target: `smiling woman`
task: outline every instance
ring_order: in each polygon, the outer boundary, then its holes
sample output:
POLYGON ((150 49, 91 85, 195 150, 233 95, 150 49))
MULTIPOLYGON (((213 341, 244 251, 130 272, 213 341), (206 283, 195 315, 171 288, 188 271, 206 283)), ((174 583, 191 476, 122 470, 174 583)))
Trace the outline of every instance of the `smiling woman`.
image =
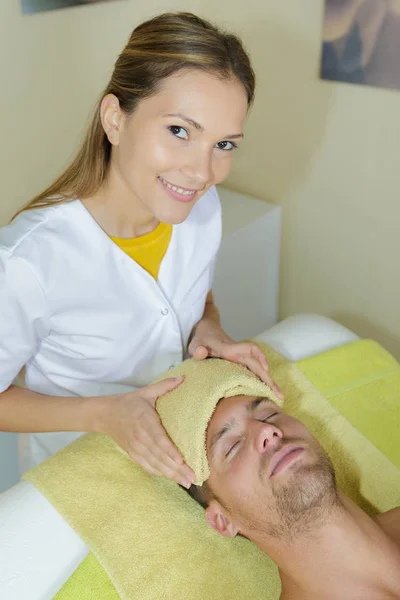
POLYGON ((38 12, 46 11, 55 9, 64 8, 75 6, 101 2, 109 2, 115 0, 21 0, 22 10, 24 14, 32 14, 38 12))
POLYGON ((104 192, 116 170, 122 167, 121 162, 129 161, 128 169, 137 171, 129 176, 147 197, 159 192, 160 176, 173 187, 204 193, 211 186, 224 180, 228 174, 232 157, 228 151, 238 145, 233 140, 243 138, 243 129, 248 110, 254 100, 255 76, 241 42, 235 35, 221 32, 209 23, 189 13, 167 13, 139 25, 133 32, 126 46, 118 58, 111 79, 95 109, 93 119, 85 140, 75 160, 56 181, 28 204, 25 209, 57 204, 73 198, 90 198, 98 205, 96 194, 104 192), (222 162, 226 165, 209 179, 206 188, 203 181, 187 184, 194 166, 203 180, 202 170, 222 162), (154 164, 158 160, 175 162, 174 166, 162 166, 163 173, 155 173, 154 164), (152 170, 151 189, 144 188, 144 175, 152 170))
MULTIPOLYGON (((123 203, 138 215, 149 211, 157 221, 172 224, 182 223, 189 215, 194 205, 210 187, 223 181, 229 173, 232 163, 234 145, 229 136, 241 137, 247 110, 247 96, 242 84, 235 78, 223 79, 203 71, 185 68, 165 79, 161 89, 138 104, 134 112, 128 115, 121 109, 121 103, 113 92, 106 95, 100 106, 100 117, 113 149, 115 160, 110 166, 107 185, 119 190, 119 194, 114 194, 114 205, 123 203), (126 192, 135 191, 135 202, 126 200, 126 192)), ((94 194, 84 202, 92 214, 97 213, 100 220, 99 209, 103 202, 104 195, 100 189, 100 194, 94 194)), ((127 237, 148 232, 144 229, 130 231, 128 222, 123 236, 127 237)), ((143 223, 144 227, 154 228, 154 220, 143 223)), ((136 218, 136 228, 140 224, 136 218)))
POLYGON ((166 13, 137 26, 116 62, 114 71, 96 107, 89 130, 75 159, 59 178, 35 198, 0 233, 0 301, 0 430, 28 433, 30 465, 38 463, 86 431, 102 432, 110 436, 152 475, 165 475, 188 487, 195 478, 162 427, 154 405, 158 398, 181 384, 181 378, 148 384, 190 354, 199 361, 211 355, 244 365, 273 388, 265 356, 254 343, 235 343, 222 329, 212 293, 214 265, 221 238, 221 210, 215 185, 227 178, 254 96, 255 76, 240 39, 189 13, 166 13), (11 385, 16 375, 26 365, 26 390, 11 385))

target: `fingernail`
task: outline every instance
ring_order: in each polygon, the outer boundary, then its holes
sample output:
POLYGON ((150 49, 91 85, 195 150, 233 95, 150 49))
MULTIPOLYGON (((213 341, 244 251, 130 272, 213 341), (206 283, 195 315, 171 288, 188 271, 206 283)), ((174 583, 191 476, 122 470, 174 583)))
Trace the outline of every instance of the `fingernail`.
POLYGON ((190 483, 186 481, 182 481, 182 485, 186 488, 188 489, 192 486, 191 485, 190 483))

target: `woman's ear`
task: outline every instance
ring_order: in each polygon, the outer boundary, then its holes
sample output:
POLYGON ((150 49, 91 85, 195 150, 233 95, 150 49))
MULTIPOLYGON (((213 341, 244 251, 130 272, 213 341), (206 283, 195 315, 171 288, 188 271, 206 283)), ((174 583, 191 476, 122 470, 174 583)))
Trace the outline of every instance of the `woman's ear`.
POLYGON ((100 116, 102 125, 109 141, 113 145, 118 145, 119 143, 121 130, 123 122, 123 114, 120 108, 118 98, 112 94, 107 94, 103 99, 100 106, 100 116))
POLYGON ((206 519, 213 529, 214 529, 223 536, 232 538, 236 536, 239 532, 239 527, 234 523, 226 512, 221 506, 217 500, 213 499, 210 503, 205 512, 206 519))

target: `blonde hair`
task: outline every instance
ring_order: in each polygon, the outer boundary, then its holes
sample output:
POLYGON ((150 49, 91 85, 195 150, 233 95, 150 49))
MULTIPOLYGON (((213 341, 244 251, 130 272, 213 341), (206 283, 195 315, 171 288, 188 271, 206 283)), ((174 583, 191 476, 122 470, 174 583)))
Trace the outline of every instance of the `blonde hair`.
POLYGON ((163 80, 183 69, 198 69, 225 79, 236 77, 243 85, 247 93, 248 107, 254 100, 255 76, 248 56, 239 38, 232 34, 224 32, 208 22, 190 13, 182 12, 162 14, 141 24, 133 31, 127 44, 117 59, 111 79, 96 106, 91 124, 81 147, 75 158, 62 174, 46 189, 30 201, 18 214, 23 211, 57 204, 74 199, 90 197, 98 191, 106 177, 111 155, 111 145, 103 129, 100 117, 100 106, 103 99, 108 93, 117 96, 121 110, 128 114, 133 113, 141 100, 157 93, 163 80))

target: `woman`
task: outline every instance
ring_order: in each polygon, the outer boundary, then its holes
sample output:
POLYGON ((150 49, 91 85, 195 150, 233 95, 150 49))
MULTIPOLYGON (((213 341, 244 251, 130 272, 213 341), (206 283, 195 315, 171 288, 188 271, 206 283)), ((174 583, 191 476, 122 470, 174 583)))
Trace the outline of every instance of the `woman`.
POLYGON ((247 56, 236 36, 227 35, 192 14, 164 14, 137 27, 115 65, 111 80, 100 100, 82 148, 70 166, 50 187, 33 200, 0 234, 0 428, 4 431, 31 432, 29 453, 36 463, 73 440, 79 434, 67 432, 102 432, 110 436, 151 474, 168 476, 189 488, 194 478, 160 424, 155 408, 157 398, 182 383, 179 379, 148 385, 156 376, 183 359, 186 350, 198 360, 213 355, 244 364, 272 386, 267 361, 254 343, 235 344, 221 328, 211 289, 214 263, 221 236, 220 206, 214 186, 227 178, 254 93, 254 75, 247 56), (15 377, 24 365, 26 390, 12 385, 15 377))

